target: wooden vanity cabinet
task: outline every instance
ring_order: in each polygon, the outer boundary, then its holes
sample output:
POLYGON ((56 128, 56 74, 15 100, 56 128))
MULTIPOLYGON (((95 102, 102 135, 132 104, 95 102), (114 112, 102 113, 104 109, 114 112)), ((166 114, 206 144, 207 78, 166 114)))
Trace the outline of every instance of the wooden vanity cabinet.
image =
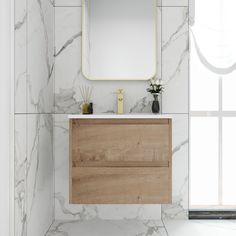
POLYGON ((171 203, 172 193, 172 132, 171 119, 164 118, 160 119, 70 119, 70 203, 75 204, 156 204, 171 203))

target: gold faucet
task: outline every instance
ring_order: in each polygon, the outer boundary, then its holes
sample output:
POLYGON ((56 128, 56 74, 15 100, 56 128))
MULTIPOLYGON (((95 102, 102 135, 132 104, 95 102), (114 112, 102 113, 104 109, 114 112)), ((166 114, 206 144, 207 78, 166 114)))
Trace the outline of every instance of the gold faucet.
POLYGON ((123 114, 124 110, 123 112, 124 108, 123 104, 124 98, 124 93, 123 89, 118 89, 117 92, 117 114, 123 114))

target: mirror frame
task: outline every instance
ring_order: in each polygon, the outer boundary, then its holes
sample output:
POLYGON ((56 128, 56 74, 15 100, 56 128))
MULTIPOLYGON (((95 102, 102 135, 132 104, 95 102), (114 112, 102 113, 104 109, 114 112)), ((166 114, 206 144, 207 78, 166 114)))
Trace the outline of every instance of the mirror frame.
POLYGON ((158 59, 157 52, 158 54, 157 50, 158 46, 157 47, 158 42, 157 31, 158 24, 157 19, 157 5, 156 0, 151 0, 153 1, 154 9, 153 8, 155 19, 155 30, 154 28, 155 34, 155 58, 155 64, 156 66, 155 71, 153 76, 146 78, 108 78, 100 78, 90 77, 84 73, 84 65, 83 60, 84 48, 85 36, 84 32, 85 26, 85 2, 90 0, 81 0, 81 30, 82 34, 81 45, 81 72, 84 77, 89 80, 96 81, 114 81, 112 80, 119 81, 144 81, 149 80, 156 77, 157 75, 157 57, 158 59))

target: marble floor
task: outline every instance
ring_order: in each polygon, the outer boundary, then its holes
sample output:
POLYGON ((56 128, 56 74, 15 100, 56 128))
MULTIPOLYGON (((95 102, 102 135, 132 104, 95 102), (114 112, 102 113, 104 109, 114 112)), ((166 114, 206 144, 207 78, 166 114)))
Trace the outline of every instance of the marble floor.
POLYGON ((45 236, 208 236, 212 235, 217 236, 236 236, 236 221, 226 220, 228 221, 204 220, 199 221, 195 220, 188 221, 186 220, 174 220, 154 221, 150 220, 146 221, 134 220, 106 220, 94 219, 96 220, 84 221, 55 221, 45 236))
POLYGON ((236 236, 236 221, 226 220, 173 220, 167 220, 169 221, 164 221, 168 236, 236 236))

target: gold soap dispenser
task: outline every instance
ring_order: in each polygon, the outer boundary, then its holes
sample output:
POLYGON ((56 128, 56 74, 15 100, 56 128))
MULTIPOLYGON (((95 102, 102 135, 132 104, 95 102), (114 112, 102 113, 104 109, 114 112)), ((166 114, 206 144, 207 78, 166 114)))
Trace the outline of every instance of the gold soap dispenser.
POLYGON ((124 99, 124 90, 122 89, 118 89, 117 92, 117 114, 123 114, 124 112, 124 107, 123 103, 124 99))

